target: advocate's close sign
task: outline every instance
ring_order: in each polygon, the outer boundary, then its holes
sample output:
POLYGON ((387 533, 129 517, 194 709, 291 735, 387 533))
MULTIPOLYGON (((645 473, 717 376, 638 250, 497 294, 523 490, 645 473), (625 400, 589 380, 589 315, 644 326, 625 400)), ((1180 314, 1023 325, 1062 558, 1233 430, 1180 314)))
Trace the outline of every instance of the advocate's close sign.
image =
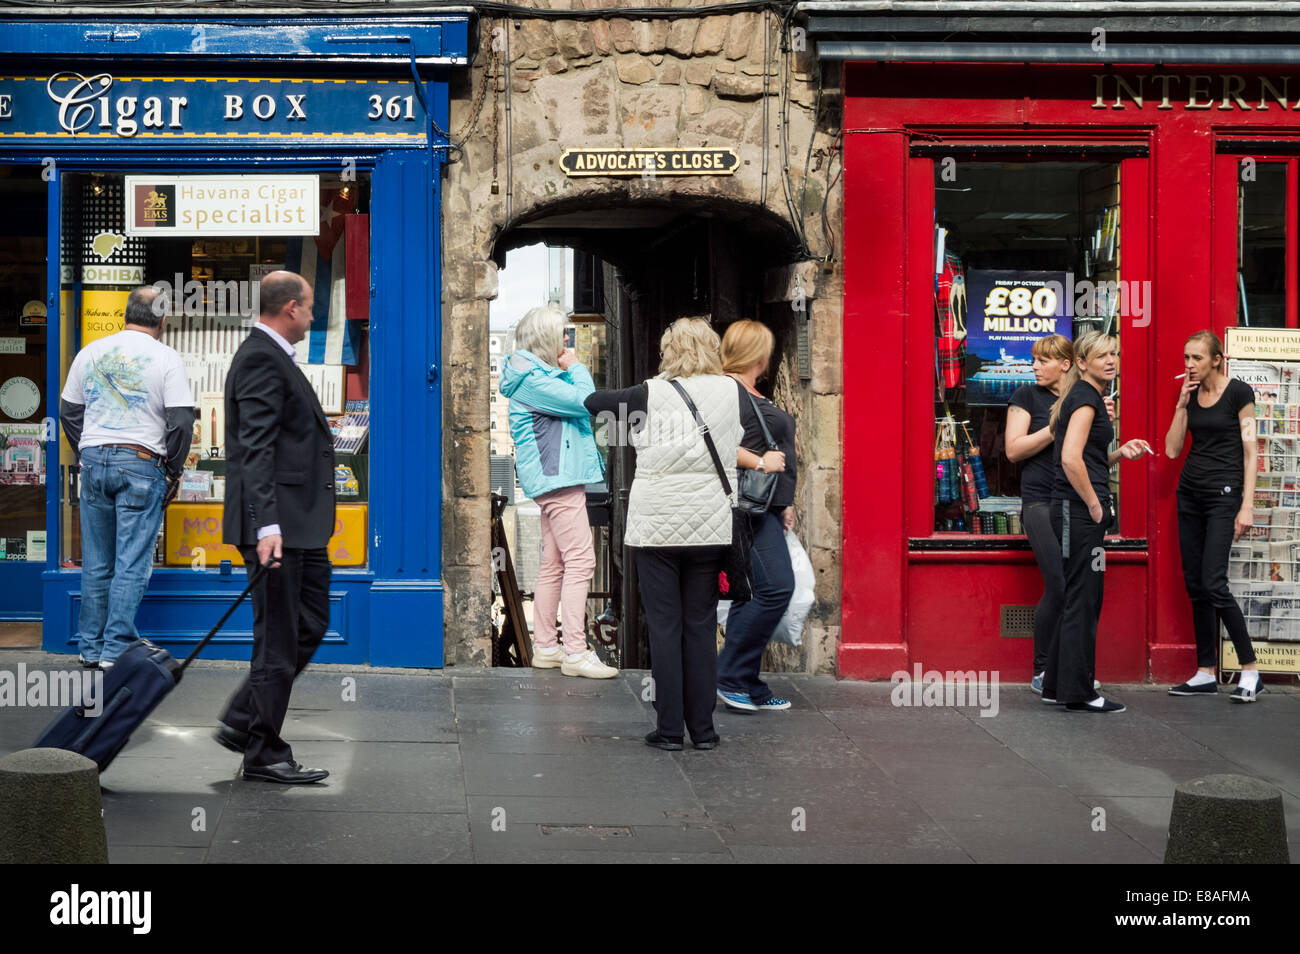
POLYGON ((222 236, 319 235, 320 191, 318 175, 241 175, 175 176, 125 176, 126 234, 136 236, 222 236))

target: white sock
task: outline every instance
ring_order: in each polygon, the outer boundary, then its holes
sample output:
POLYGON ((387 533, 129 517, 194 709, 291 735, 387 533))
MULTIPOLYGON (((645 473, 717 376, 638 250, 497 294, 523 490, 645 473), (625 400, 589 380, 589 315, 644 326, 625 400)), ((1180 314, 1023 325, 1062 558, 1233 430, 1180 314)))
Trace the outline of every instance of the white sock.
POLYGON ((1190 686, 1197 686, 1215 682, 1216 678, 1214 674, 1198 670, 1194 676, 1188 680, 1186 684, 1190 686))
POLYGON ((1105 698, 1099 695, 1095 699, 1090 701, 1086 704, 1093 708, 1100 709, 1105 705, 1105 698))
POLYGON ((1242 688, 1252 691, 1256 691, 1259 683, 1259 670, 1243 670, 1240 677, 1240 684, 1242 688))
POLYGON ((566 653, 567 659, 569 661, 576 661, 582 658, 585 654, 585 652, 575 653, 566 653))

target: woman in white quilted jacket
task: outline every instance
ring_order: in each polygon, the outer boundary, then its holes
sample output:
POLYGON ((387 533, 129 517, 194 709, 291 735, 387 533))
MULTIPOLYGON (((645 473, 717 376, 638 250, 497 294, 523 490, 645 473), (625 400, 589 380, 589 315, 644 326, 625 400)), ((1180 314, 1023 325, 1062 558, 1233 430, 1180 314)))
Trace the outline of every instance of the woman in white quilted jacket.
POLYGON ((649 632, 657 728, 644 738, 648 746, 679 751, 688 732, 696 748, 711 749, 719 742, 713 723, 716 680, 716 610, 719 574, 725 549, 731 542, 731 504, 694 417, 672 382, 682 385, 705 422, 732 489, 736 486, 735 465, 742 433, 737 385, 722 373, 719 338, 705 318, 681 318, 662 335, 660 374, 633 388, 593 393, 583 401, 589 412, 618 421, 607 433, 629 433, 638 454, 628 503, 625 542, 633 551, 649 632))

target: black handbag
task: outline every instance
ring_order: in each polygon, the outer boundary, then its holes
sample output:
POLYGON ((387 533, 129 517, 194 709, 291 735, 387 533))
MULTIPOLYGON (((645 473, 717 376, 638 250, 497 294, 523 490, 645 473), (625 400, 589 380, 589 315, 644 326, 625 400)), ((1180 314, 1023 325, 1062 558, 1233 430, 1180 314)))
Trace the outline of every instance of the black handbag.
MULTIPOLYGON (((760 516, 768 512, 777 486, 777 474, 761 472, 747 468, 740 468, 738 474, 737 507, 747 513, 760 516)), ((769 450, 779 450, 767 426, 762 413, 757 403, 744 385, 736 382, 751 404, 757 417, 769 450)))
MULTIPOLYGON (((732 524, 731 542, 724 555, 723 564, 718 580, 718 597, 738 602, 745 602, 752 599, 754 586, 749 554, 753 547, 753 538, 749 515, 733 504, 731 508, 732 524)), ((692 414, 711 457, 729 502, 732 495, 732 489, 708 428, 690 397, 677 380, 669 381, 682 398, 692 414)))

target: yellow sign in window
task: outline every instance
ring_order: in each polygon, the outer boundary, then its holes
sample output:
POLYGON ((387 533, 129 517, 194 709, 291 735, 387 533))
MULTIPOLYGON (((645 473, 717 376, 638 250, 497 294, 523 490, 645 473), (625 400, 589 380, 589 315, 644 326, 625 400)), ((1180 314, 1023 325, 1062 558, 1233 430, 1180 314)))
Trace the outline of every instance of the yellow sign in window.
MULTIPOLYGON (((236 547, 222 542, 223 505, 218 502, 174 502, 167 509, 165 517, 165 532, 166 566, 216 567, 222 560, 230 560, 233 565, 242 566, 243 560, 236 547)), ((334 534, 327 544, 327 551, 334 566, 364 566, 366 562, 366 536, 368 504, 341 504, 336 506, 334 534)))

